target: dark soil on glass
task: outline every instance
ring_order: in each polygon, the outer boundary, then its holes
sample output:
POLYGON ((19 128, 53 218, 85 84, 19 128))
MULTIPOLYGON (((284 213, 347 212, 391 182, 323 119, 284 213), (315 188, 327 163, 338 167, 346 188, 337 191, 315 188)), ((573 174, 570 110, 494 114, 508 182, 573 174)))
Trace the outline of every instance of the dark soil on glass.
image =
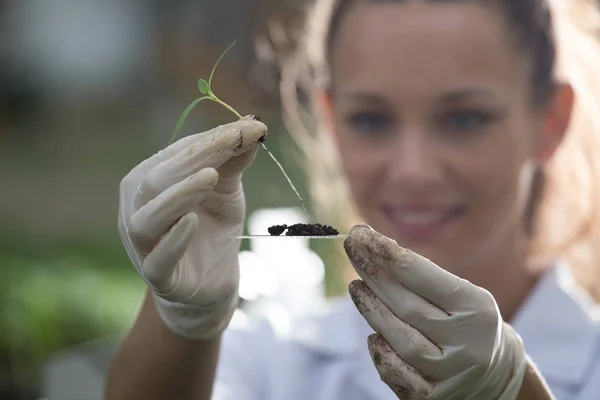
POLYGON ((299 224, 287 225, 275 225, 268 228, 268 231, 271 236, 281 236, 285 231, 285 236, 336 236, 340 233, 338 230, 330 226, 321 224, 307 224, 297 223, 299 224))

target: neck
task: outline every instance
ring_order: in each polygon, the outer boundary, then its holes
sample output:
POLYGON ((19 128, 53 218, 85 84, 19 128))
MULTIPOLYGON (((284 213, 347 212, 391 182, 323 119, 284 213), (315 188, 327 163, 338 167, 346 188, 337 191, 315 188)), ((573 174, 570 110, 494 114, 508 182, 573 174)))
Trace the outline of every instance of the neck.
POLYGON ((513 319, 538 281, 539 273, 532 271, 527 264, 527 248, 526 241, 519 238, 512 243, 508 243, 504 246, 497 246, 498 250, 488 255, 487 260, 481 260, 476 266, 461 274, 461 277, 476 285, 484 288, 492 294, 497 303, 504 321, 509 322, 513 319))

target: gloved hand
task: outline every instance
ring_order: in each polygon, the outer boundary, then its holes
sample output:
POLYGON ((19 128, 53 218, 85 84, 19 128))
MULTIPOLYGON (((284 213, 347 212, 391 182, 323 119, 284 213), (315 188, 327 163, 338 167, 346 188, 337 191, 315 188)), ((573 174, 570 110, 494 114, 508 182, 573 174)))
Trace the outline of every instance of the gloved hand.
POLYGON ((489 292, 440 268, 422 256, 398 246, 396 242, 363 225, 353 227, 344 245, 347 255, 362 280, 354 280, 348 289, 356 307, 375 332, 367 341, 370 354, 382 380, 403 400, 425 399, 434 400, 472 399, 501 400, 515 399, 520 389, 526 365, 526 355, 520 338, 510 325, 503 322, 495 300, 489 292))
POLYGON ((193 339, 213 338, 227 327, 237 306, 239 278, 238 256, 240 240, 230 238, 242 233, 245 214, 245 201, 241 180, 243 171, 253 162, 259 147, 259 140, 267 135, 267 127, 252 116, 248 116, 235 122, 220 126, 205 132, 185 137, 137 165, 121 182, 118 225, 121 240, 134 266, 153 294, 158 313, 170 329, 181 336, 193 339))

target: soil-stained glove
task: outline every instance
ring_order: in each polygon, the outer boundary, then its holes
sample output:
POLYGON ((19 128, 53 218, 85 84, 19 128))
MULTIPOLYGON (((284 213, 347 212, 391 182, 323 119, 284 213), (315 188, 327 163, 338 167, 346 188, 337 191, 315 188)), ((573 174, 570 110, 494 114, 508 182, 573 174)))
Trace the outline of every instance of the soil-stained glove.
POLYGON ((440 268, 422 256, 398 246, 396 242, 363 225, 353 227, 344 244, 347 255, 362 280, 352 282, 349 290, 356 307, 376 333, 369 337, 368 346, 372 358, 382 380, 403 400, 427 399, 432 400, 466 400, 471 399, 504 400, 515 399, 520 389, 526 365, 526 355, 520 338, 510 325, 503 322, 495 300, 489 292, 440 268))
POLYGON ((121 182, 118 227, 122 242, 134 266, 152 292, 159 314, 170 329, 181 336, 193 339, 204 339, 216 336, 227 327, 237 306, 239 278, 238 256, 240 241, 230 236, 242 234, 245 212, 245 201, 241 180, 243 171, 254 161, 260 142, 267 134, 267 127, 252 116, 247 116, 235 122, 220 126, 205 132, 182 138, 136 166, 121 182))

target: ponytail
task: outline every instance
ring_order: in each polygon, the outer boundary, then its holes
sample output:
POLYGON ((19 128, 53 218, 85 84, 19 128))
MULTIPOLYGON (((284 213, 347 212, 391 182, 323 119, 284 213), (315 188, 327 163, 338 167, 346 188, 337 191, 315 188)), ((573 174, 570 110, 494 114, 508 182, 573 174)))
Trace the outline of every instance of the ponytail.
POLYGON ((537 221, 536 234, 531 246, 531 258, 538 261, 561 258, 568 262, 578 283, 596 300, 600 300, 600 12, 592 0, 548 0, 552 9, 557 43, 557 78, 570 83, 575 93, 575 104, 569 128, 564 140, 546 171, 547 182, 537 221))

